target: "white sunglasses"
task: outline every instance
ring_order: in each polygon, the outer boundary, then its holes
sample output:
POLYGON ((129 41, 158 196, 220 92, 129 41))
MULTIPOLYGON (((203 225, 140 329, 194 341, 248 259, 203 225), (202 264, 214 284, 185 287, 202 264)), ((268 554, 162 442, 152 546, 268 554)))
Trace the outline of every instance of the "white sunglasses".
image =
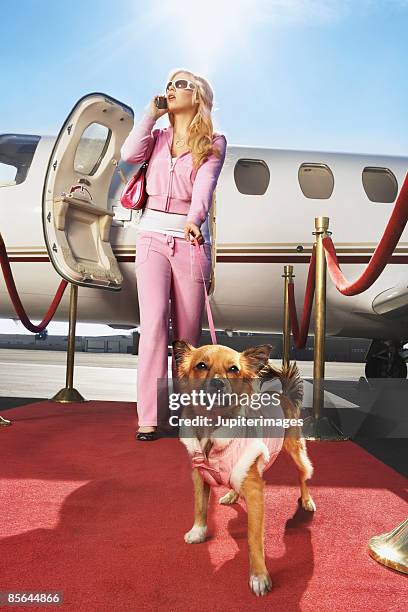
POLYGON ((178 80, 168 82, 166 88, 166 93, 169 89, 171 85, 172 86, 176 89, 187 89, 194 90, 196 85, 192 82, 188 80, 184 79, 176 79, 178 80))

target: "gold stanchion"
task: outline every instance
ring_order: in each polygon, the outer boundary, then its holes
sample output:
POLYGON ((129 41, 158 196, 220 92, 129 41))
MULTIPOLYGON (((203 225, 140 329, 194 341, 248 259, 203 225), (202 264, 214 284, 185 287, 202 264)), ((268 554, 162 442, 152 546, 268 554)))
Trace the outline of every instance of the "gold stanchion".
POLYGON ((293 265, 284 265, 284 274, 281 276, 285 279, 284 282, 284 307, 283 330, 283 341, 282 362, 282 366, 285 368, 289 366, 290 356, 290 322, 289 303, 288 290, 289 284, 293 282, 294 275, 293 274, 293 265))
POLYGON ((0 416, 0 427, 7 427, 11 425, 13 423, 9 420, 5 419, 4 418, 0 416))
POLYGON ((316 269, 314 315, 314 354, 313 377, 313 404, 312 415, 305 419, 303 429, 304 437, 308 439, 343 440, 347 439, 335 425, 329 422, 328 417, 322 417, 321 413, 324 402, 325 347, 326 323, 326 262, 323 244, 323 238, 330 234, 328 230, 329 224, 329 217, 315 217, 315 232, 316 240, 315 244, 316 250, 316 269))
POLYGON ((372 537, 369 541, 368 547, 370 556, 380 563, 395 570, 408 574, 408 518, 391 531, 377 536, 372 537))
POLYGON ((71 282, 70 289, 69 322, 69 330, 67 352, 66 386, 66 387, 60 390, 51 400, 62 403, 77 402, 81 402, 86 401, 83 397, 73 386, 74 359, 75 353, 75 332, 77 312, 77 308, 78 286, 72 283, 71 282))
POLYGON ((324 379, 325 369, 325 344, 326 322, 326 262, 322 242, 323 237, 327 235, 329 220, 327 217, 316 217, 315 222, 316 248, 316 271, 315 294, 314 354, 313 377, 313 418, 319 419, 324 397, 324 390, 321 383, 324 379))

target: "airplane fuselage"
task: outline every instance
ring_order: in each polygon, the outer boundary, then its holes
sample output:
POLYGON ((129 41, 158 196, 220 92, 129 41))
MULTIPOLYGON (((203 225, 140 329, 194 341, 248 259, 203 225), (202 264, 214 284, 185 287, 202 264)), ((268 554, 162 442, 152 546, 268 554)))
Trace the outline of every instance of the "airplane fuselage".
MULTIPOLYGON (((314 240, 314 217, 327 215, 341 268, 348 279, 354 280, 362 273, 382 235, 393 207, 393 202, 374 202, 368 198, 362 179, 364 168, 388 169, 396 179, 399 191, 408 166, 408 158, 385 156, 283 150, 229 145, 225 162, 216 190, 216 248, 215 289, 211 299, 216 328, 278 333, 282 328, 283 298, 283 265, 294 264, 295 292, 299 315, 302 307, 308 266, 314 240), (309 170, 328 174, 321 176, 323 183, 332 175, 333 183, 331 197, 312 198, 305 195, 300 184, 301 173, 309 170), (265 193, 242 193, 242 189, 255 192, 264 180, 266 187, 265 193)), ((42 192, 47 166, 55 139, 51 137, 41 137, 35 149, 26 178, 20 183, 0 186, 0 229, 4 239, 18 290, 29 317, 34 320, 42 319, 61 279, 50 262, 44 239, 42 225, 42 192)), ((364 293, 351 297, 340 294, 328 275, 327 282, 327 334, 342 336, 393 339, 403 342, 408 341, 408 317, 403 316, 408 303, 408 230, 405 230, 391 259, 378 280, 364 293)), ((119 293, 96 288, 79 287, 78 320, 137 327, 139 320, 134 263, 136 229, 135 220, 118 220, 130 213, 117 206, 121 187, 121 183, 109 199, 110 208, 117 212, 110 234, 111 244, 124 278, 122 289, 119 293)), ((0 318, 15 318, 15 313, 2 280, 0 318)), ((53 319, 68 320, 68 290, 53 319)), ((123 164, 128 177, 134 172, 134 166, 123 164)))

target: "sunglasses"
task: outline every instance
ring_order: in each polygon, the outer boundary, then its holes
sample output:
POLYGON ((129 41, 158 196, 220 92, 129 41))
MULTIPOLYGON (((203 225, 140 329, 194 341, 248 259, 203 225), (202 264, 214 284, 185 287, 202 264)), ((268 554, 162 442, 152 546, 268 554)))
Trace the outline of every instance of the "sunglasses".
POLYGON ((178 80, 168 82, 166 88, 166 93, 169 89, 171 85, 172 86, 176 89, 187 89, 194 90, 196 85, 192 82, 185 79, 176 79, 178 80))

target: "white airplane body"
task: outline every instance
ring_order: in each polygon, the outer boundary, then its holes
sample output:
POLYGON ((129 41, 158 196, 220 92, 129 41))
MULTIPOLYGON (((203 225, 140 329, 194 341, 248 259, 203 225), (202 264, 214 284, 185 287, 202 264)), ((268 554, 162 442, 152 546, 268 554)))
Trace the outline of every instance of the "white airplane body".
MULTIPOLYGON (((282 331, 283 309, 283 268, 285 264, 294 264, 296 303, 300 320, 310 257, 314 241, 314 217, 329 216, 330 228, 342 271, 350 281, 357 279, 365 268, 385 229, 395 201, 379 202, 369 200, 362 177, 368 177, 372 189, 391 189, 395 178, 398 193, 408 168, 408 158, 390 156, 282 150, 228 144, 226 160, 216 188, 215 282, 211 300, 214 321, 217 329, 277 332, 282 331), (304 187, 320 190, 318 177, 327 188, 332 176, 334 184, 330 197, 306 197, 304 187), (242 193, 242 185, 249 191, 258 189, 257 176, 265 183, 264 193, 242 193), (307 171, 316 174, 311 183, 307 183, 307 171)), ((50 179, 53 152, 58 139, 48 136, 38 137, 27 135, 0 135, 0 165, 13 165, 25 158, 29 167, 17 167, 17 181, 0 179, 0 229, 6 246, 18 291, 30 320, 42 319, 62 278, 51 261, 43 231, 45 186, 50 179), (18 154, 17 149, 25 146, 28 152, 18 154)), ((327 334, 390 341, 397 347, 408 341, 408 229, 405 229, 391 259, 380 276, 369 289, 359 295, 350 297, 340 294, 327 274, 327 334)), ((110 291, 99 287, 79 286, 78 321, 104 323, 119 327, 138 327, 139 321, 134 260, 136 234, 135 213, 122 208, 118 202, 122 186, 117 171, 106 194, 107 209, 115 212, 110 230, 109 241, 123 277, 121 291, 110 291)), ((16 318, 3 278, 0 282, 0 318, 16 318)), ((69 293, 67 289, 53 320, 68 320, 69 293)), ((137 167, 120 162, 120 166, 129 179, 137 167)), ((85 100, 105 94, 91 94, 80 100, 85 100)), ((312 316, 310 332, 314 333, 312 316)))

